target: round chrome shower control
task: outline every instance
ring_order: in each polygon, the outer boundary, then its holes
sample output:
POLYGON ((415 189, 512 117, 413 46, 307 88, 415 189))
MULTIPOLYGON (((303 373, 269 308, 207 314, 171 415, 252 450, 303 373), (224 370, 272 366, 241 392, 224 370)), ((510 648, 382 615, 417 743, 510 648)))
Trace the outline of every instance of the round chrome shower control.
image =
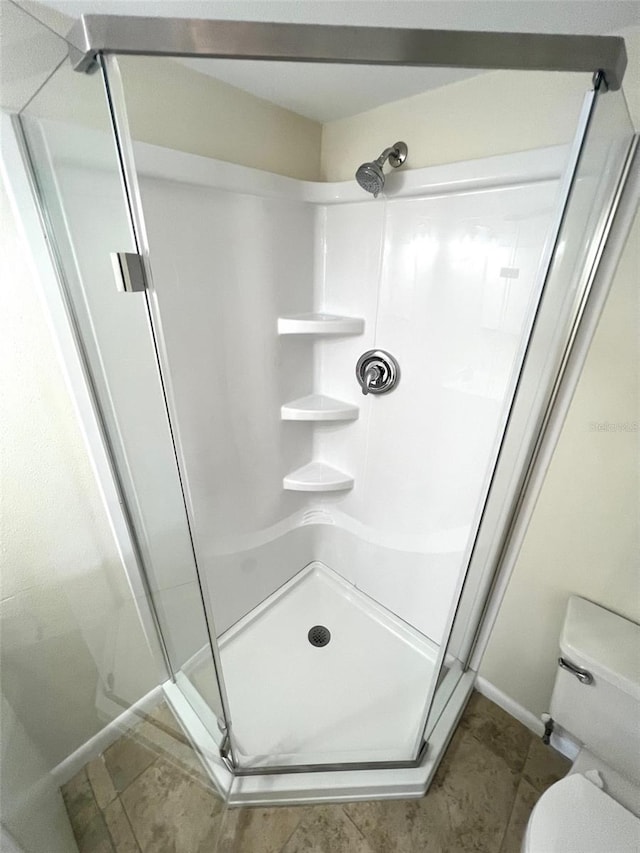
POLYGON ((386 351, 378 350, 369 350, 361 355, 356 366, 356 376, 364 395, 371 394, 381 394, 392 390, 400 379, 400 368, 395 358, 386 351))

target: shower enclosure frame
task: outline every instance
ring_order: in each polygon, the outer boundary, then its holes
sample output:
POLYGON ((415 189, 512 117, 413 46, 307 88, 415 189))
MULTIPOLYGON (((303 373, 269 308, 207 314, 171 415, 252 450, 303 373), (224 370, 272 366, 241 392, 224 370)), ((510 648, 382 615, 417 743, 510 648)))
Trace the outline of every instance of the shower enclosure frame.
POLYGON ((276 23, 200 19, 154 18, 131 16, 83 15, 68 34, 70 62, 77 71, 95 71, 97 55, 106 53, 203 58, 270 60, 350 64, 485 69, 603 72, 610 90, 620 89, 627 62, 624 39, 616 36, 601 36, 415 29, 276 23))
MULTIPOLYGON (((292 61, 425 66, 443 65, 464 68, 576 71, 594 72, 594 91, 582 113, 582 143, 599 91, 619 89, 627 62, 623 39, 615 37, 568 36, 501 33, 479 33, 283 24, 175 19, 159 19, 85 15, 69 33, 71 63, 77 71, 92 71, 117 54, 206 57, 292 61)), ((581 316, 577 316, 566 342, 565 353, 519 489, 515 496, 501 545, 500 558, 496 560, 463 664, 464 672, 468 671, 514 527, 523 502, 575 340, 581 316)), ((144 265, 144 240, 140 240, 141 207, 130 179, 132 164, 127 147, 127 134, 122 125, 125 104, 118 103, 119 93, 107 89, 124 183, 139 250, 144 265)), ((228 769, 237 776, 352 770, 396 769, 418 767, 424 755, 425 744, 414 761, 262 768, 239 770, 229 765, 228 769)), ((626 168, 610 211, 608 233, 634 153, 632 148, 628 153, 626 168)), ((461 711, 475 674, 470 671, 460 688, 461 711)), ((582 145, 572 152, 574 174, 582 145)), ((220 665, 215 642, 211 642, 217 669, 220 665)), ((587 280, 592 286, 597 269, 597 262, 587 280)), ((564 211, 572 181, 568 182, 563 207, 564 211)), ((583 303, 589 298, 588 288, 583 303)))

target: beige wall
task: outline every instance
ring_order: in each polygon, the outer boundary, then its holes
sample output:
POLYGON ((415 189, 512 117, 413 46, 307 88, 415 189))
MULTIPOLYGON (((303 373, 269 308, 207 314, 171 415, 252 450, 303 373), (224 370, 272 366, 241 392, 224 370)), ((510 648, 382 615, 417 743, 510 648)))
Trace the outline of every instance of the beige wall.
MULTIPOLYGON (((117 59, 121 72, 132 136, 136 140, 306 180, 318 180, 320 176, 320 155, 322 125, 187 67, 170 59, 125 56, 117 59)), ((43 118, 49 118, 110 132, 106 103, 93 75, 80 75, 65 62, 29 105, 27 114, 43 118)))
POLYGON ((640 371, 640 215, 637 216, 623 255, 520 554, 481 665, 480 674, 536 716, 548 710, 556 670, 557 646, 568 595, 577 593, 640 623, 640 397, 639 393, 640 371), (614 431, 596 428, 610 423, 614 431))
MULTIPOLYGON (((97 485, 35 280, 4 190, 0 185, 1 226, 0 231, 0 373, 2 412, 0 419, 0 477, 2 482, 0 570, 2 582, 0 600, 2 695, 49 770, 105 726, 98 705, 98 693, 108 689, 109 673, 114 675, 114 693, 126 682, 129 701, 134 701, 157 684, 156 668, 142 632, 119 555, 97 485), (127 673, 114 667, 114 648, 124 639, 128 644, 127 673)), ((12 736, 3 719, 3 741, 12 736)))
MULTIPOLYGON (((573 138, 583 97, 590 85, 590 75, 544 72, 497 71, 482 74, 347 118, 324 124, 322 133, 321 176, 326 181, 350 180, 358 164, 370 160, 386 147, 401 139, 408 143, 409 154, 405 168, 417 168, 567 143, 573 138)), ((619 33, 625 37, 629 62, 624 87, 625 96, 636 127, 640 127, 640 28, 629 28, 619 33)))
MULTIPOLYGON (((306 180, 319 180, 322 131, 321 124, 187 67, 176 61, 164 58, 123 56, 119 59, 133 137, 142 141, 306 180)), ((0 2, 2 49, 0 53, 0 107, 14 112, 22 108, 54 67, 66 54, 65 42, 11 4, 0 2)), ((52 81, 48 82, 30 106, 31 114, 107 130, 106 103, 102 97, 96 98, 95 82, 76 72, 64 61, 52 81)), ((60 32, 67 32, 73 20, 55 13, 50 24, 57 25, 60 32)), ((35 6, 32 10, 38 14, 48 11, 35 6)))
POLYGON ((193 70, 171 60, 146 57, 122 57, 120 61, 133 137, 139 140, 306 180, 319 180, 322 126, 318 123, 193 70))
MULTIPOLYGON (((39 750, 27 733, 24 725, 0 692, 0 717, 2 721, 3 735, 0 745, 0 761, 2 769, 0 776, 0 800, 2 804, 2 823, 0 827, 0 849, 4 850, 4 828, 10 832, 12 840, 20 845, 20 849, 26 853, 74 853, 77 849, 60 790, 51 776, 39 750)), ((9 846, 6 851, 15 849, 9 846)))
POLYGON ((547 72, 501 72, 486 73, 377 108, 355 116, 325 124, 323 129, 321 173, 325 181, 352 179, 355 166, 378 155, 384 148, 401 139, 409 145, 406 168, 418 168, 565 143, 573 137, 583 97, 589 83, 589 76, 582 74, 554 74, 547 72))

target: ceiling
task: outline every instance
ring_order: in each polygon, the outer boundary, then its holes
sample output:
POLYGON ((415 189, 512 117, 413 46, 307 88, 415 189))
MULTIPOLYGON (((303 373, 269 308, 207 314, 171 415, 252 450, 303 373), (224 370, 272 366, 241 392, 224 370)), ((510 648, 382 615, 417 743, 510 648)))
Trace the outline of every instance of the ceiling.
POLYGON ((84 13, 105 14, 192 17, 336 24, 482 30, 602 34, 640 22, 640 8, 637 0, 45 0, 40 4, 74 18, 84 13))
POLYGON ((397 100, 482 73, 478 71, 440 68, 417 68, 248 61, 195 59, 179 61, 197 71, 207 74, 301 115, 322 123, 354 115, 397 100))
MULTIPOLYGON (((84 13, 103 14, 190 17, 334 24, 452 29, 607 34, 640 22, 640 2, 636 0, 454 0, 45 0, 39 3, 32 0, 16 0, 19 4, 61 34, 66 34, 72 19, 84 13)), ((185 65, 322 123, 351 115, 480 73, 476 71, 433 68, 394 68, 222 60, 179 60, 185 65)))

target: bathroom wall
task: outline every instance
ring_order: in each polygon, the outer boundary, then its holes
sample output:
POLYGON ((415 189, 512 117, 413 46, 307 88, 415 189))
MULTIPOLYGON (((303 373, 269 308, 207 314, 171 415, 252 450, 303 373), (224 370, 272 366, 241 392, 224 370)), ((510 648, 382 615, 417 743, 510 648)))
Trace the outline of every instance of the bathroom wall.
POLYGON ((590 75, 544 72, 495 71, 483 74, 388 104, 351 117, 327 123, 323 126, 321 172, 323 180, 348 180, 357 164, 371 159, 396 140, 408 142, 409 152, 405 168, 418 168, 567 143, 573 137, 584 94, 590 86, 590 75))
MULTIPOLYGON (((0 845, 35 853, 70 853, 77 848, 57 783, 49 771, 99 732, 112 717, 156 686, 159 673, 146 642, 77 416, 60 350, 42 294, 41 271, 35 269, 20 219, 29 215, 23 208, 17 216, 13 191, 20 182, 15 156, 8 154, 11 136, 3 113, 0 167, 0 422, 0 575, 1 767, 2 824, 0 845)), ((0 96, 3 106, 17 107, 27 99, 66 52, 67 47, 10 3, 1 3, 2 57, 0 96)))
MULTIPOLYGON (((472 192, 462 183, 465 165, 440 170, 444 181, 434 190, 428 188, 430 170, 424 170, 426 188, 407 197, 370 198, 326 207, 317 309, 365 318, 364 336, 322 340, 317 346, 317 391, 359 404, 361 417, 354 423, 321 426, 316 433, 316 456, 355 477, 354 489, 325 502, 337 525, 324 533, 329 565, 438 643, 442 637, 497 446, 521 344, 534 303, 539 262, 557 194, 557 180, 519 180, 515 186, 498 177, 472 192), (401 365, 399 386, 386 396, 361 396, 353 371, 362 351, 378 348, 390 351, 401 365), (358 532, 348 537, 340 528, 358 532)), ((475 163, 478 177, 500 174, 506 165, 497 158, 475 163)), ((523 174, 534 173, 533 159, 521 165, 523 174)), ((551 153, 537 157, 550 163, 551 153)))
MULTIPOLYGON (((403 139, 409 143, 409 156, 405 168, 416 168, 566 143, 573 137, 583 96, 591 84, 590 75, 546 72, 495 71, 482 74, 343 119, 326 123, 322 131, 321 175, 323 180, 345 180, 352 176, 354 166, 375 156, 394 141, 403 139)), ((635 127, 640 127, 640 26, 621 29, 618 34, 625 38, 628 62, 623 89, 635 127)))
POLYGON ((312 391, 313 350, 308 341, 277 336, 277 316, 307 312, 313 309, 314 208, 299 198, 296 182, 209 160, 138 145, 136 151, 154 280, 177 412, 176 425, 181 439, 200 565, 212 577, 211 596, 217 631, 221 632, 314 558, 308 530, 288 532, 297 523, 287 521, 302 511, 306 496, 282 489, 283 475, 311 460, 313 436, 307 425, 281 422, 280 405, 312 391), (147 174, 151 163, 165 178, 147 174), (166 217, 167 208, 180 211, 177 217, 166 217), (178 179, 179 164, 185 164, 183 180, 178 179), (264 185, 272 188, 264 195, 260 191, 264 185), (216 186, 218 175, 224 188, 216 186))
POLYGON ((637 283, 640 266, 640 216, 637 216, 623 255, 518 560, 481 665, 480 674, 537 717, 548 710, 554 680, 559 636, 568 596, 576 593, 640 623, 640 296, 637 283))
MULTIPOLYGON (((319 179, 322 125, 166 58, 122 56, 117 59, 126 93, 128 111, 132 135, 137 140, 228 161, 306 180, 319 179)), ((90 99, 85 96, 88 85, 85 75, 75 73, 69 64, 64 63, 56 73, 57 83, 55 87, 48 86, 38 95, 37 114, 39 118, 79 124, 85 128, 104 129, 106 104, 101 85, 94 84, 96 95, 90 99)), ((6 105, 18 108, 23 103, 6 105)), ((19 92, 11 95, 15 101, 19 92)))
MULTIPOLYGON (((0 615, 3 702, 12 712, 3 715, 3 744, 11 745, 14 736, 24 744, 24 761, 45 773, 103 728, 114 701, 124 708, 157 685, 156 668, 139 624, 135 607, 92 468, 39 291, 39 284, 3 187, 1 191, 2 226, 0 230, 0 333, 2 369, 2 411, 0 437, 3 496, 1 525, 3 533, 0 615), (119 645, 128 649, 125 656, 117 654, 119 645), (12 718, 20 725, 12 732, 12 718)), ((47 780, 37 785, 35 775, 11 776, 16 766, 9 761, 3 769, 3 785, 34 785, 44 794, 47 780)))
POLYGON ((121 57, 119 61, 125 88, 132 134, 135 139, 305 180, 319 180, 322 125, 318 123, 169 59, 146 57, 121 57))
POLYGON ((56 783, 49 773, 49 767, 4 696, 0 694, 0 717, 2 721, 3 735, 0 747, 0 759, 2 770, 0 777, 0 799, 2 803, 2 823, 0 827, 0 848, 7 853, 18 849, 5 839, 5 831, 9 831, 13 842, 20 845, 18 853, 76 853, 77 847, 61 794, 56 783))
MULTIPOLYGON (((322 129, 321 124, 194 70, 173 59, 123 56, 119 62, 125 87, 133 135, 140 140, 311 181, 319 178, 322 129)), ((57 73, 59 84, 56 88, 46 87, 37 100, 39 117, 80 124, 85 128, 103 129, 106 103, 100 87, 98 97, 86 98, 87 81, 63 61, 67 53, 66 43, 40 24, 37 19, 44 20, 54 31, 66 36, 75 18, 54 12, 39 3, 20 3, 32 14, 26 14, 12 3, 3 2, 0 7, 3 49, 0 53, 0 108, 13 111, 21 110, 59 62, 64 63, 57 73)))

